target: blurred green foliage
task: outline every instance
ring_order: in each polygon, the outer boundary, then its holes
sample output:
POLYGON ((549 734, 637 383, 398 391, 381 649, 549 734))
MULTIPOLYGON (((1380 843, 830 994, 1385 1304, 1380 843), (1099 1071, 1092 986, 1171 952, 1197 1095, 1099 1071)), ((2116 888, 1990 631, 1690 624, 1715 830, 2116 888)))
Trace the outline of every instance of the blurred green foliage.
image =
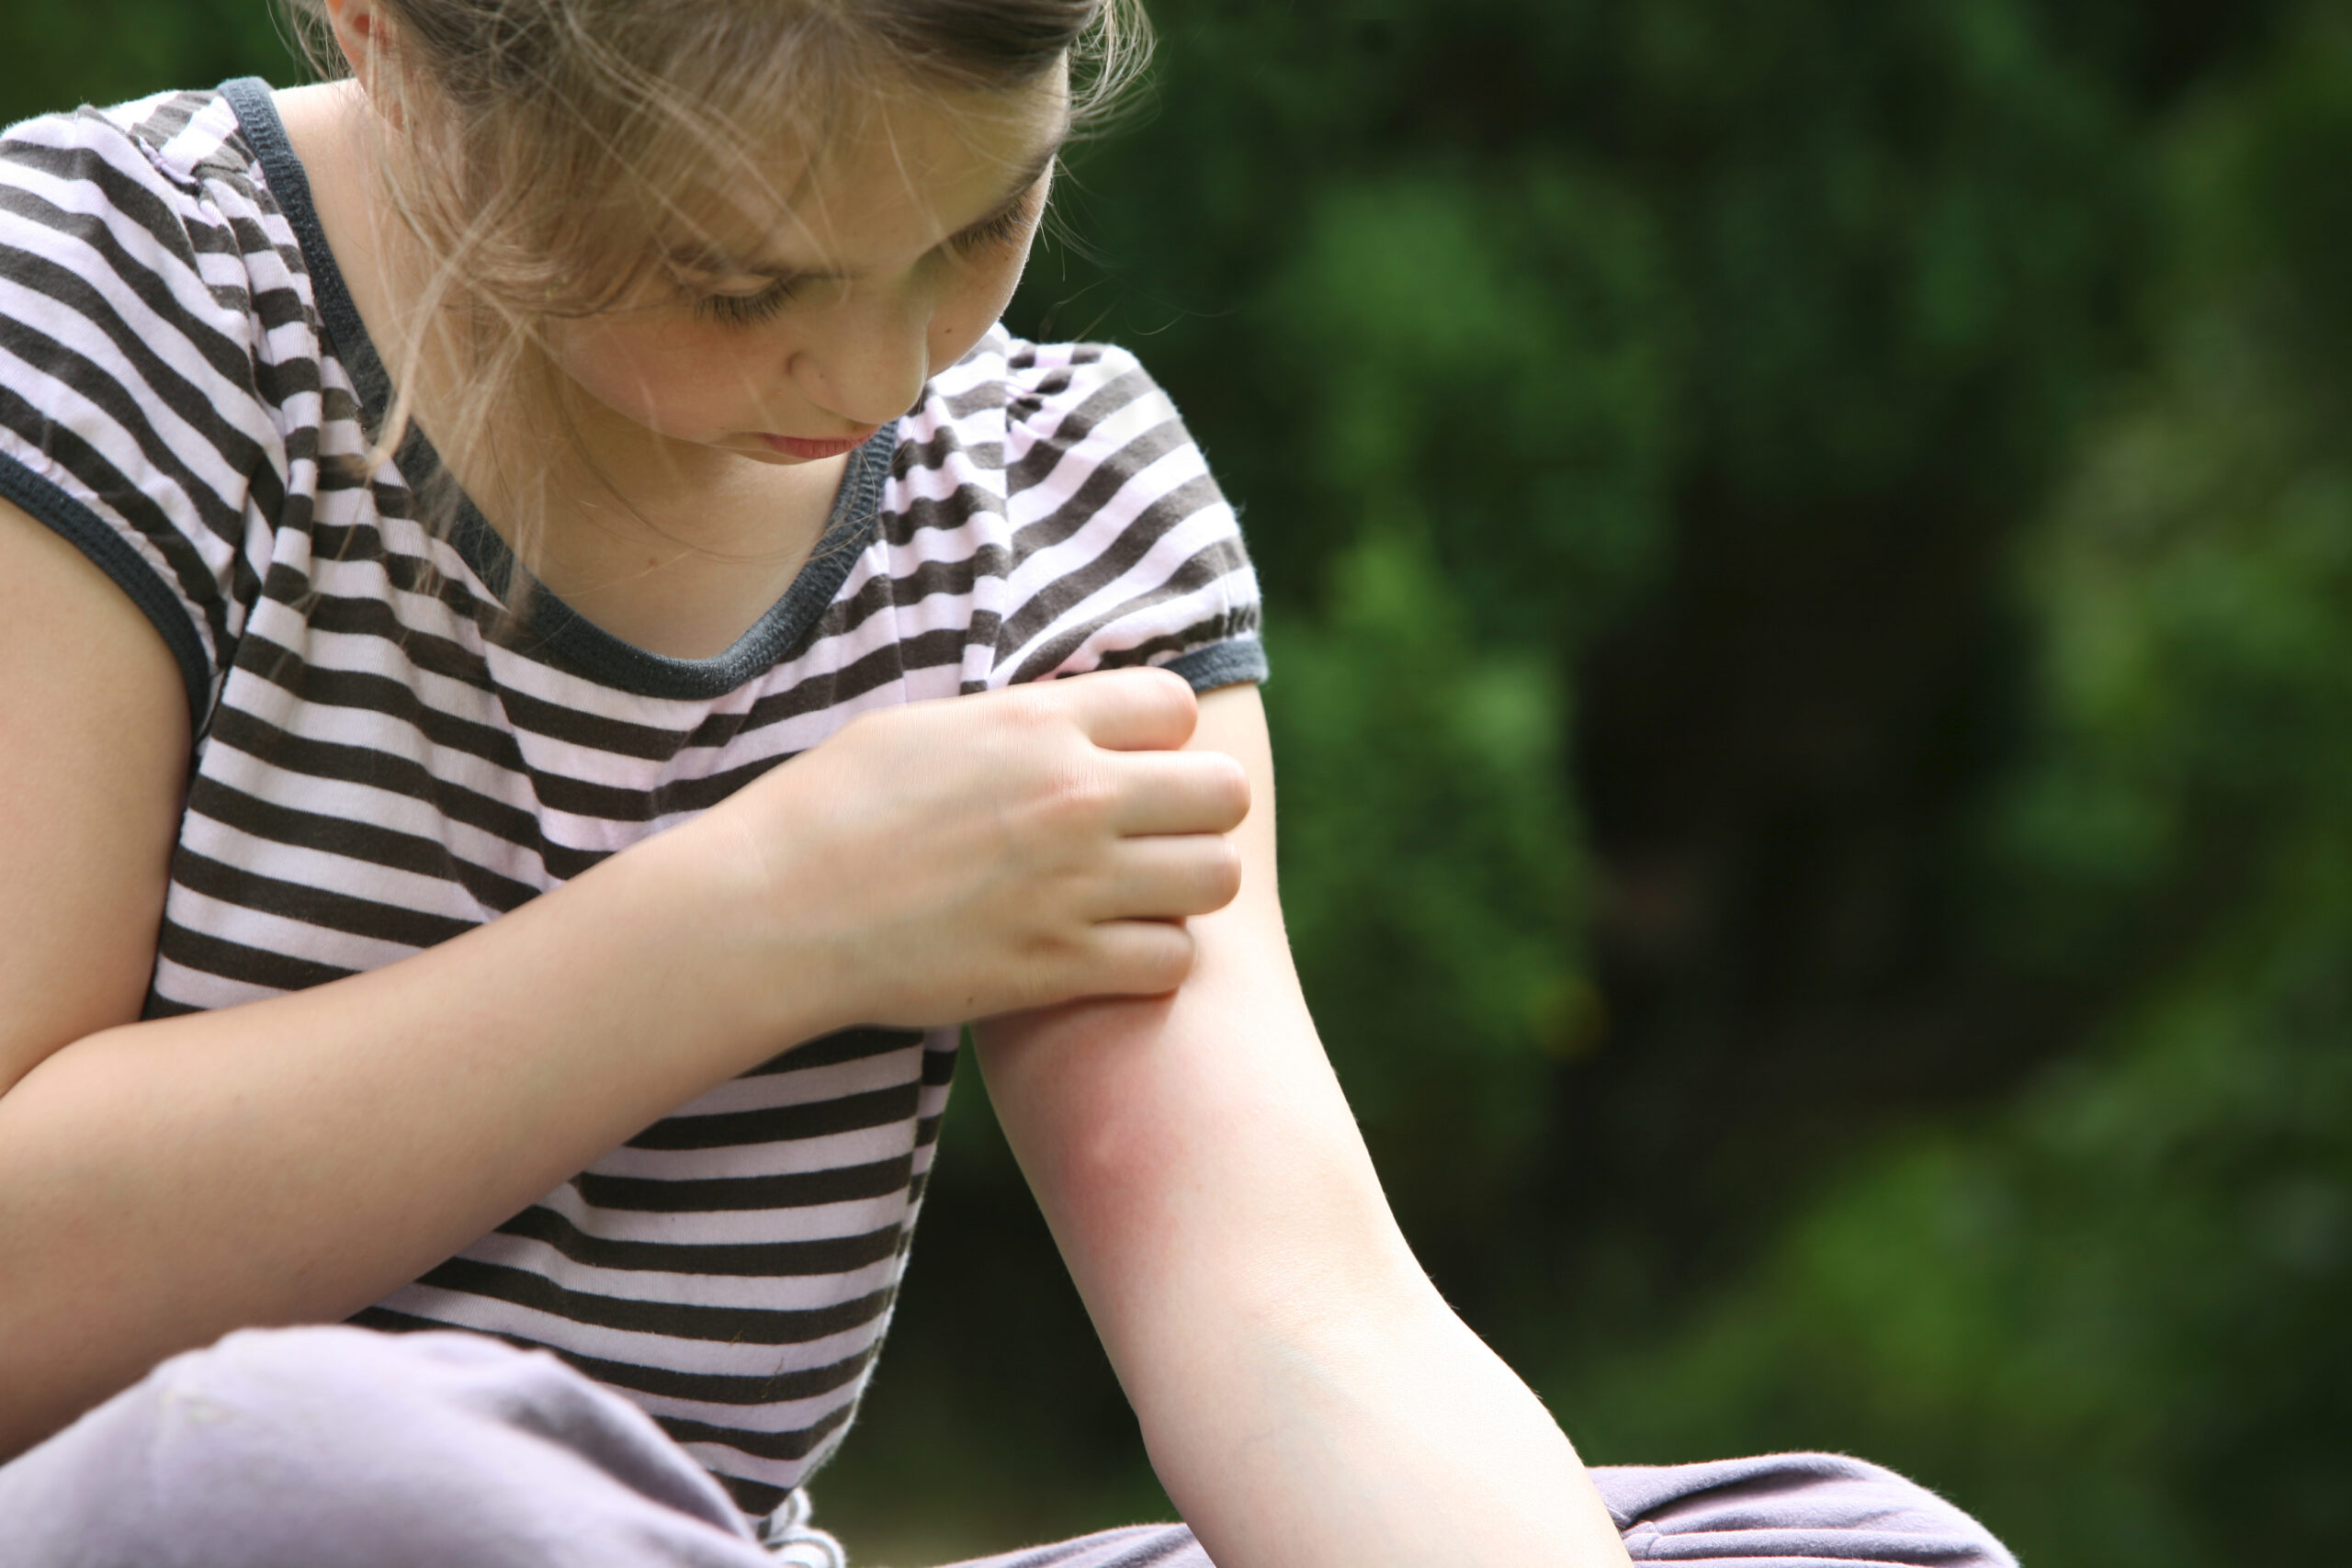
POLYGON ((209 85, 232 75, 255 73, 283 83, 296 81, 289 31, 266 0, 101 0, 79 5, 14 5, 0 14, 0 121, 85 102, 110 103, 175 86, 209 85))
MULTIPOLYGON (((2352 1527, 2352 4, 2340 0, 1326 0, 1162 6, 1162 62, 1132 122, 1080 150, 1013 321, 1033 333, 1120 337, 1168 382, 1239 503, 1270 593, 1287 909, 1316 1012, 1416 1246, 1464 1314, 1537 1382, 1593 1460, 1660 1461, 1781 1445, 1850 1449, 1906 1469, 1986 1517, 2030 1562, 2093 1568, 2325 1558, 2352 1527)), ((857 1439, 820 1488, 827 1517, 886 1557, 971 1551, 1162 1510, 1111 1379, 990 1122, 977 1076, 964 1083, 896 1336, 857 1439)), ((260 0, 96 0, 0 17, 0 112, 287 66, 260 0)))
POLYGON ((2332 5, 2302 10, 2264 58, 2200 96, 2156 137, 2165 217, 2144 288, 2149 348, 2074 442, 2051 502, 2014 558, 2039 646, 2037 733, 1986 804, 1987 959, 2098 986, 2101 1005, 2005 1105, 1883 1145, 1790 1222, 1763 1264, 1676 1331, 1626 1359, 1564 1358, 1560 1376, 1604 1444, 1677 1450, 1838 1440, 1916 1469, 1999 1520, 2032 1562, 2180 1565, 2325 1557, 2352 1532, 2352 1353, 2339 1326, 2352 1315, 2352 287, 2341 261, 2352 227, 2352 14, 2332 5))
POLYGON ((2167 128, 2165 264, 2148 280, 2153 353, 2079 443, 2052 508, 2026 542, 2021 569, 2041 632, 2044 731, 1997 801, 1990 835, 2013 955, 2052 971, 2111 976, 2098 1024, 1978 1130, 1886 1154, 1800 1223, 1763 1279, 1715 1311, 1705 1351, 1667 1354, 1719 1369, 1741 1417, 1771 1430, 1805 1379, 1834 1379, 1860 1423, 1973 1487, 2054 1561, 2181 1564, 2316 1555, 2352 1531, 2351 1353, 2335 1329, 2352 1310, 2352 557, 2351 339, 2342 249, 2352 225, 2341 175, 2352 154, 2352 15, 2324 6, 2302 13, 2271 54, 2167 128))
POLYGON ((1475 1207, 1542 1134, 1550 1059, 1583 1045, 1593 1001, 1577 958, 1583 874, 1558 753, 1562 701, 1555 670, 1537 659, 1479 653, 1463 604, 1427 587, 1442 576, 1418 536, 1369 533, 1337 561, 1326 617, 1279 629, 1269 650, 1283 671, 1276 745, 1283 771, 1286 917, 1295 948, 1318 972, 1317 1022, 1330 1038, 1350 1040, 1350 1095, 1360 1120, 1396 1132, 1385 1179, 1419 1202, 1475 1207), (1460 1141, 1408 1135, 1433 1124, 1464 1134, 1460 1141))

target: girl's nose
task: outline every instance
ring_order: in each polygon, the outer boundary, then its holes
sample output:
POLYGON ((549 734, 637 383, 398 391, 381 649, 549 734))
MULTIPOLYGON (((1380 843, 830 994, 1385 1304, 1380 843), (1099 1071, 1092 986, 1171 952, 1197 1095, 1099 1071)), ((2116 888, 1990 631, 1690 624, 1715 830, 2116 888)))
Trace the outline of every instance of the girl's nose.
POLYGON ((917 401, 929 375, 929 311, 926 302, 878 289, 865 297, 843 299, 820 330, 804 338, 793 356, 788 371, 804 394, 826 410, 858 424, 879 425, 901 415, 917 401))

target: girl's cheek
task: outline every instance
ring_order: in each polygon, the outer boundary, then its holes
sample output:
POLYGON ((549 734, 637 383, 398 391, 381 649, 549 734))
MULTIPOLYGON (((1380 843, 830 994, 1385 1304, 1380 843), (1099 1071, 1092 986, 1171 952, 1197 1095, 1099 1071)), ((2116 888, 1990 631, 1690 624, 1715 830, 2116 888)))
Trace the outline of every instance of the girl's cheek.
POLYGON ((975 330, 969 326, 967 319, 959 318, 934 318, 928 356, 933 373, 957 363, 978 339, 985 327, 975 330))
POLYGON ((718 389, 739 378, 730 373, 744 351, 741 336, 696 322, 673 324, 651 331, 614 328, 576 328, 549 344, 558 368, 595 400, 639 422, 658 425, 692 413, 718 389))
POLYGON ((557 357, 558 367, 588 396, 617 412, 634 414, 641 412, 650 391, 643 368, 630 356, 609 353, 582 352, 577 349, 557 357))
POLYGON ((931 358, 934 372, 960 361, 1010 305, 1023 269, 1018 264, 1002 271, 977 278, 945 297, 932 317, 931 358))
POLYGON ((555 367, 584 389, 603 400, 611 401, 628 387, 643 382, 648 368, 625 335, 596 326, 574 323, 551 335, 548 346, 555 367))

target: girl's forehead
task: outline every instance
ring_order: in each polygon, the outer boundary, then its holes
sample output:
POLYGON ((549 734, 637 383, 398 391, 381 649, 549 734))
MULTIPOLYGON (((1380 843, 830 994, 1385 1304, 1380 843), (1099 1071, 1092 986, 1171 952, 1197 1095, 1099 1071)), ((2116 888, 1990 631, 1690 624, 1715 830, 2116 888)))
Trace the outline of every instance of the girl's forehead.
POLYGON ((861 251, 907 243, 920 231, 935 230, 925 245, 968 223, 986 218, 1030 186, 1048 170, 1070 130, 1067 81, 1058 73, 1045 83, 1010 92, 947 92, 911 86, 876 90, 830 113, 822 125, 785 128, 750 150, 700 189, 684 195, 681 210, 700 215, 701 245, 741 263, 758 261, 752 251, 786 251, 805 269, 811 247, 842 251, 846 263, 861 251))

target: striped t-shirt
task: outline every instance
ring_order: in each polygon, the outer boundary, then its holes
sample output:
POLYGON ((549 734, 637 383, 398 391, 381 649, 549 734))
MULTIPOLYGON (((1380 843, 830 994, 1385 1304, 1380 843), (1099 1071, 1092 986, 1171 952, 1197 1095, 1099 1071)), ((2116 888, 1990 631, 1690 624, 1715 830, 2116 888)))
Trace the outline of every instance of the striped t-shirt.
MULTIPOLYGON (((419 441, 370 476, 359 471, 388 392, 265 85, 255 82, 28 121, 0 135, 0 494, 80 547, 134 599, 178 660, 198 733, 147 1010, 152 1017, 229 1006, 370 970, 469 930, 717 801, 870 709, 1114 665, 1164 663, 1204 688, 1261 677, 1257 592, 1234 518, 1168 401, 1128 355, 1104 346, 1035 346, 996 332, 928 387, 919 406, 854 453, 821 541, 784 598, 727 653, 706 661, 663 659, 616 639, 543 594, 503 614, 514 567, 500 538, 469 511, 446 538, 424 529, 411 481, 432 457, 419 441)), ((550 1349, 641 1404, 757 1514, 776 1507, 841 1438, 887 1326, 955 1057, 956 1033, 864 1030, 799 1045, 666 1118, 359 1319, 377 1327, 463 1327, 550 1349)))

